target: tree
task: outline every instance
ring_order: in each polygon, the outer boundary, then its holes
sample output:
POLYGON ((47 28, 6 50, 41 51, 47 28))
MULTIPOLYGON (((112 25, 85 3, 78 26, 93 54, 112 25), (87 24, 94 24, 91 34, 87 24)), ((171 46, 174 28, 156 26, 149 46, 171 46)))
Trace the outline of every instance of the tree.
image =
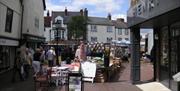
POLYGON ((75 39, 76 40, 81 39, 86 40, 86 30, 87 30, 86 26, 87 24, 86 23, 87 19, 83 16, 73 16, 70 21, 69 21, 67 26, 68 32, 68 39, 70 40, 75 39))

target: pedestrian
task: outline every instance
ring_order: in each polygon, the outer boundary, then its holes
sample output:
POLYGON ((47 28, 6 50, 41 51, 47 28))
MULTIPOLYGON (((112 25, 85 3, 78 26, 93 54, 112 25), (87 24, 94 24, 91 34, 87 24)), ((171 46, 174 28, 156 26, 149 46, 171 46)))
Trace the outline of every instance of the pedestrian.
POLYGON ((26 54, 23 56, 25 56, 24 59, 24 64, 23 62, 24 68, 24 73, 26 80, 29 76, 29 70, 32 64, 32 60, 33 60, 32 54, 31 54, 29 49, 27 47, 26 50, 26 54))
POLYGON ((41 64, 43 64, 45 60, 45 51, 42 46, 41 48, 40 46, 40 54, 41 52, 40 60, 41 64))
POLYGON ((32 66, 34 70, 34 74, 36 74, 40 72, 40 67, 41 69, 40 64, 40 57, 41 55, 40 50, 41 49, 37 48, 33 56, 33 59, 32 66))
POLYGON ((85 61, 86 59, 86 58, 85 45, 83 41, 81 41, 80 46, 80 61, 85 61))
POLYGON ((48 49, 47 55, 48 63, 49 67, 52 67, 54 63, 55 57, 56 55, 53 47, 51 47, 49 51, 48 49))
POLYGON ((24 80, 23 76, 21 72, 22 62, 21 61, 20 50, 18 50, 14 61, 14 65, 12 78, 12 82, 15 82, 16 76, 17 72, 18 73, 20 80, 23 81, 24 80))
POLYGON ((79 60, 80 58, 80 46, 78 46, 78 48, 76 49, 75 58, 76 56, 79 60))

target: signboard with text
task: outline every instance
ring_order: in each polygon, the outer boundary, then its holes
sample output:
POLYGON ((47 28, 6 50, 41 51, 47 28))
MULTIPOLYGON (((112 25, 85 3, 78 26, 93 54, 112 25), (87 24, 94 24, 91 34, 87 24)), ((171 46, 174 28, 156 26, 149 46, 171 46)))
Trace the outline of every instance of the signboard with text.
POLYGON ((19 41, 7 39, 0 38, 0 45, 4 45, 13 46, 18 46, 19 45, 19 41))

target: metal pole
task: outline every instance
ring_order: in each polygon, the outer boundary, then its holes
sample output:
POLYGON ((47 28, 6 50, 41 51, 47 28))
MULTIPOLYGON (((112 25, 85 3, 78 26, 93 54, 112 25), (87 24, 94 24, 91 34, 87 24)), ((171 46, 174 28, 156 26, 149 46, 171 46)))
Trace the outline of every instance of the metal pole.
POLYGON ((56 53, 57 54, 56 57, 56 65, 59 65, 59 59, 58 61, 59 52, 58 54, 59 49, 58 44, 58 28, 55 30, 57 30, 56 34, 57 32, 57 39, 55 40, 57 40, 56 53))

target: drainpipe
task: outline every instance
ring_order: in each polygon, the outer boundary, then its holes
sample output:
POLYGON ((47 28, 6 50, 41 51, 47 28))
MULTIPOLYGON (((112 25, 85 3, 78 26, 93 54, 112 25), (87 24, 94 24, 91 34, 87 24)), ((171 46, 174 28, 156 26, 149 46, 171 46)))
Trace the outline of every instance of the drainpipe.
POLYGON ((20 42, 19 46, 21 46, 22 45, 24 41, 23 40, 23 22, 24 10, 23 0, 20 0, 22 9, 21 14, 21 23, 20 36, 20 42))
POLYGON ((115 26, 115 41, 116 39, 116 34, 117 30, 116 32, 117 28, 115 26))

